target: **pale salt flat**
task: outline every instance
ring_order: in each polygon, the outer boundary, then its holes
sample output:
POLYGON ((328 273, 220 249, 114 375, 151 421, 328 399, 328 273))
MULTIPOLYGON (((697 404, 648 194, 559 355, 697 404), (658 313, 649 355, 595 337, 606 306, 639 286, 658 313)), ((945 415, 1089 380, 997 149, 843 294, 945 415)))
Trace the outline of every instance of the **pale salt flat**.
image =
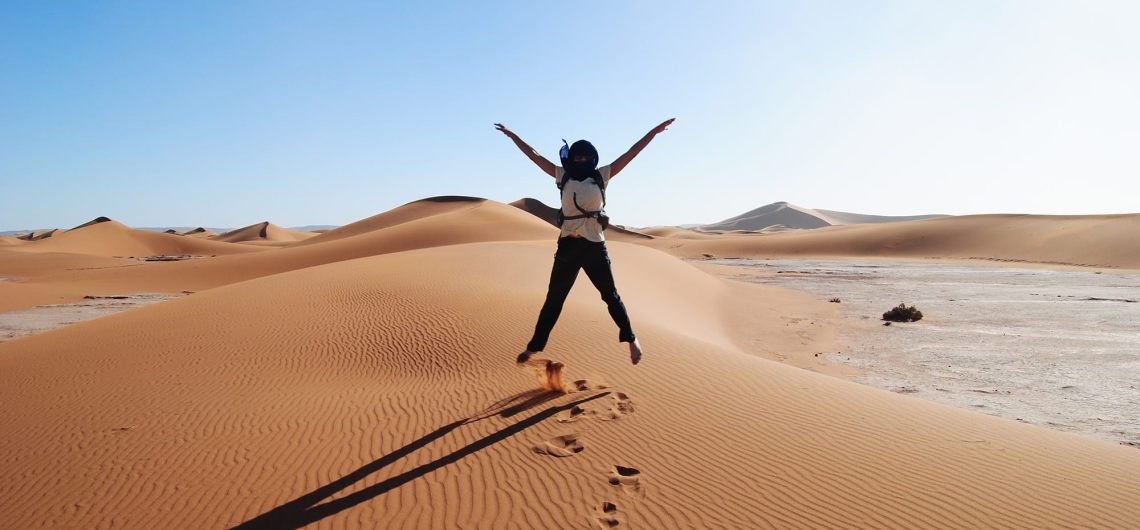
POLYGON ((874 386, 989 414, 1140 447, 1140 328, 1140 274, 1131 273, 1006 268, 939 262, 926 263, 854 260, 717 260, 712 263, 738 266, 746 275, 740 279, 806 291, 824 299, 837 298, 850 324, 840 335, 841 352, 824 352, 826 359, 853 365, 865 372, 856 380, 874 386), (925 316, 920 322, 882 325, 881 314, 901 302, 917 306, 925 316))
POLYGON ((0 342, 28 335, 39 333, 60 327, 105 316, 126 310, 176 298, 181 295, 159 294, 134 294, 130 295, 114 295, 82 300, 74 303, 39 306, 23 310, 0 313, 0 342))

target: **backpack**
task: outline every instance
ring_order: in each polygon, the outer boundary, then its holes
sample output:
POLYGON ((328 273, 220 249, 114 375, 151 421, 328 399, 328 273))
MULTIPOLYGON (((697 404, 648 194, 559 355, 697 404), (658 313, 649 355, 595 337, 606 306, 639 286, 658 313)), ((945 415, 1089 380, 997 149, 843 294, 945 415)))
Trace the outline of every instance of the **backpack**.
MULTIPOLYGON (((593 179, 594 183, 599 187, 603 200, 602 209, 595 211, 590 211, 586 210, 579 205, 576 199, 576 193, 573 198, 573 202, 582 215, 566 215, 562 208, 563 203, 560 196, 558 223, 557 221, 557 226, 561 228, 565 220, 571 219, 594 218, 598 221, 601 226, 603 231, 607 229, 609 225, 609 217, 605 214, 604 210, 606 202, 605 191, 605 183, 600 173, 595 168, 593 179)), ((570 179, 570 175, 569 171, 565 171, 557 186, 561 193, 566 184, 570 179)), ((563 147, 560 153, 560 157, 563 163, 563 167, 567 166, 566 162, 568 157, 568 147, 563 147)))

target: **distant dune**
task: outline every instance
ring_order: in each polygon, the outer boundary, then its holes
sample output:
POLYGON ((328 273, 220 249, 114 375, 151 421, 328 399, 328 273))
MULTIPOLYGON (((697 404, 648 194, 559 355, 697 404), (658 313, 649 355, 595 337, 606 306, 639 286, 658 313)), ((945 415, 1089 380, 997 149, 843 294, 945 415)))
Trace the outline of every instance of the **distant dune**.
POLYGON ((217 255, 247 252, 248 250, 217 242, 187 238, 181 236, 133 229, 106 217, 101 217, 65 232, 58 232, 52 237, 35 241, 23 248, 30 251, 59 252, 86 254, 98 256, 135 256, 139 257, 161 255, 217 255))
POLYGON ((28 241, 37 241, 51 237, 59 231, 58 229, 47 229, 49 230, 35 231, 23 235, 17 236, 18 239, 28 241))
POLYGON ((949 217, 948 215, 937 214, 906 216, 889 216, 861 214, 820 209, 812 209, 818 214, 832 225, 863 224, 888 223, 895 222, 922 220, 949 217))
POLYGON ((719 257, 787 257, 802 256, 976 259, 996 261, 1109 267, 1140 268, 1140 214, 1074 216, 996 215, 959 216, 915 221, 827 227, 806 231, 697 239, 687 238, 660 239, 646 243, 679 256, 694 257, 710 254, 719 257))
POLYGON ((700 226, 699 230, 714 231, 735 231, 740 230, 757 231, 776 226, 801 229, 812 229, 830 225, 830 223, 808 209, 800 207, 784 202, 776 202, 719 222, 700 226))
POLYGON ((812 229, 837 225, 881 223, 929 219, 943 216, 938 215, 900 216, 883 216, 859 214, 826 210, 816 210, 798 206, 785 202, 776 202, 717 223, 701 225, 697 229, 708 231, 777 231, 801 229, 812 229))
POLYGON ((213 237, 215 241, 234 243, 256 243, 260 242, 275 243, 291 243, 315 237, 317 234, 283 228, 266 221, 227 232, 213 237))
POLYGON ((511 202, 510 205, 523 210, 556 227, 557 223, 559 209, 554 207, 549 206, 537 199, 527 197, 511 202))
POLYGON ((202 227, 198 227, 181 233, 181 235, 192 237, 211 238, 218 235, 218 233, 212 230, 202 227))

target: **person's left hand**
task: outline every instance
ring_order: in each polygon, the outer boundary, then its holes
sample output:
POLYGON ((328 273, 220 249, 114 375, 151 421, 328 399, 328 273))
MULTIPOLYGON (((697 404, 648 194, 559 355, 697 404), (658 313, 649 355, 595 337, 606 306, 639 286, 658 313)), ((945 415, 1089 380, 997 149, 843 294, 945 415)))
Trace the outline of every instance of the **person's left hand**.
POLYGON ((672 124, 675 120, 675 118, 671 118, 656 126, 653 130, 654 134, 658 134, 667 130, 667 127, 672 124))
POLYGON ((496 129, 508 136, 513 138, 514 134, 512 131, 500 123, 495 123, 494 125, 496 129))

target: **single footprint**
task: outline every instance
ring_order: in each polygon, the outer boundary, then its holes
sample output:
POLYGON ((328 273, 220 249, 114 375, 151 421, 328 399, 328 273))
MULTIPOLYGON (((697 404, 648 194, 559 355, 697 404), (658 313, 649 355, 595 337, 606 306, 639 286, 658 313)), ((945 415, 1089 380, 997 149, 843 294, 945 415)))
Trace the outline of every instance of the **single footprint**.
POLYGON ((604 529, 613 528, 620 525, 623 518, 618 514, 617 507, 614 503, 604 501, 599 507, 595 508, 595 520, 600 528, 604 529))
POLYGON ((615 420, 634 411, 633 403, 630 399, 628 395, 622 392, 615 392, 611 397, 611 406, 609 410, 599 416, 602 420, 615 420))
POLYGON ((569 410, 560 412, 555 418, 558 423, 572 423, 583 417, 594 413, 594 411, 585 409, 578 405, 576 405, 569 410))
POLYGON ((605 383, 592 383, 587 380, 583 379, 574 381, 573 386, 576 391, 603 390, 609 388, 605 383))
POLYGON ((635 468, 616 465, 610 471, 608 480, 611 485, 620 487, 627 494, 636 496, 640 494, 642 489, 641 478, 641 471, 635 468))
POLYGON ((578 438, 577 434, 568 434, 566 435, 557 436, 537 445, 533 448, 536 453, 559 457, 567 457, 584 451, 584 446, 578 438))

